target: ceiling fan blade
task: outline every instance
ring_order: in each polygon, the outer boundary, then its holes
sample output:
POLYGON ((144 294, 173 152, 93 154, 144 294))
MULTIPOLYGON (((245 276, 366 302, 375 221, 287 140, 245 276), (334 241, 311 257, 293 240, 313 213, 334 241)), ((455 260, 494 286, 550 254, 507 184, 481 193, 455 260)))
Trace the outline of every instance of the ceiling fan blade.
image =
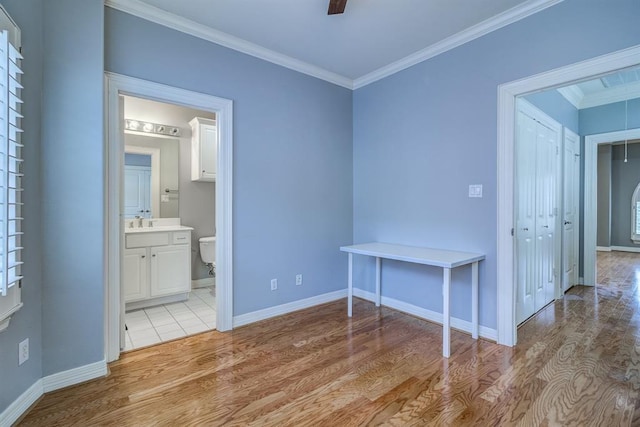
POLYGON ((330 0, 329 5, 328 11, 328 15, 338 14, 342 14, 344 12, 347 0, 330 0))

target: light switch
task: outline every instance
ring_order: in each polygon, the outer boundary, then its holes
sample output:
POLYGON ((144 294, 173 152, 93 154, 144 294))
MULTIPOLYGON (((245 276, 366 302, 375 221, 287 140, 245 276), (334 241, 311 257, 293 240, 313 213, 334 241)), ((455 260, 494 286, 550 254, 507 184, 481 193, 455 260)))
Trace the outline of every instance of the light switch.
POLYGON ((469 185, 469 197, 472 198, 482 198, 483 185, 469 185))

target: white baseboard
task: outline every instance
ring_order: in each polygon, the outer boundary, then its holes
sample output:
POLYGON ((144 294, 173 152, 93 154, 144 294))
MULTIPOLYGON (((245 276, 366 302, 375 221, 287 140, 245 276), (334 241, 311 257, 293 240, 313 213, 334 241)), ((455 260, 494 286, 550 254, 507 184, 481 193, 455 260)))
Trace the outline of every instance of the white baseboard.
POLYGON ((288 303, 236 316, 233 319, 233 328, 237 327, 274 317, 290 313, 291 312, 300 310, 341 299, 347 297, 347 290, 344 289, 288 303))
POLYGON ((69 386, 77 384, 107 375, 108 371, 107 367, 106 360, 101 360, 101 361, 68 370, 47 376, 42 379, 43 390, 45 393, 69 386))
POLYGON ((51 375, 38 380, 13 402, 9 406, 7 409, 0 414, 0 426, 10 426, 18 420, 44 393, 54 391, 64 387, 70 386, 101 377, 106 375, 108 371, 106 361, 102 360, 94 363, 51 375))
POLYGON ((12 426, 43 394, 43 386, 42 379, 39 379, 13 402, 0 414, 0 426, 12 426))
POLYGON ((215 284, 215 279, 213 278, 205 278, 203 279, 191 280, 191 285, 192 289, 214 286, 215 284))
POLYGON ((640 253, 640 247, 636 247, 618 246, 611 246, 611 250, 614 251, 631 252, 636 253, 640 253))
POLYGON ((597 246, 596 249, 596 251, 609 252, 613 249, 611 247, 597 246))
MULTIPOLYGON (((435 323, 443 324, 443 317, 442 313, 435 312, 418 306, 388 297, 382 296, 381 300, 381 304, 390 308, 416 316, 435 323)), ((472 330, 472 323, 452 316, 451 321, 451 327, 471 334, 472 330)), ((497 330, 480 325, 479 332, 480 337, 495 341, 497 341, 497 330)), ((354 295, 363 299, 374 302, 375 300, 375 293, 362 290, 354 287, 354 295)))

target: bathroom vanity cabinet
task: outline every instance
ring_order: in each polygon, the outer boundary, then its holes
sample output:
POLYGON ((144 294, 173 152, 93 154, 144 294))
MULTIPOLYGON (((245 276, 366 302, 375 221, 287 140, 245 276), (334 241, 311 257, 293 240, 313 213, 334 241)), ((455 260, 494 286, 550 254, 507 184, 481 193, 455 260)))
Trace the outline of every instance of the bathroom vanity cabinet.
POLYGON ((191 230, 182 230, 180 231, 149 231, 125 234, 125 246, 123 260, 123 287, 124 297, 128 309, 155 305, 187 299, 191 288, 191 230))
POLYGON ((189 122, 192 129, 191 150, 191 177, 192 181, 204 181, 212 182, 216 180, 217 155, 217 148, 218 136, 216 122, 215 120, 197 117, 189 122))

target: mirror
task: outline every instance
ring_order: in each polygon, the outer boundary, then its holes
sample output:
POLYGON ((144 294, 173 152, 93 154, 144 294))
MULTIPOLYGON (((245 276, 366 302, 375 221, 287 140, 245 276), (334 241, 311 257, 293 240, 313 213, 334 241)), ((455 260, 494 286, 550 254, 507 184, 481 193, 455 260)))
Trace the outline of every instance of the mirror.
POLYGON ((135 133, 125 132, 124 138, 125 146, 124 177, 124 212, 125 218, 133 218, 138 215, 147 218, 179 218, 179 140, 174 138, 161 137, 142 135, 135 133))

